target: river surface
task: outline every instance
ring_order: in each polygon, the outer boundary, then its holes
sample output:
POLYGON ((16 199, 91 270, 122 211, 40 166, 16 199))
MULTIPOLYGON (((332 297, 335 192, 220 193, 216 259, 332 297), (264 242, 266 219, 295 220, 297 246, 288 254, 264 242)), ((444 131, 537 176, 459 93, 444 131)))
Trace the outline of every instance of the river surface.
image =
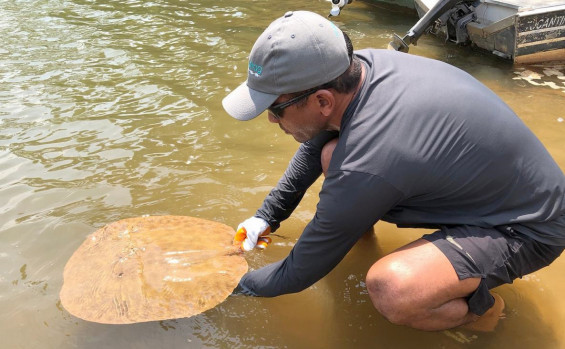
MULTIPOLYGON (((235 122, 221 107, 221 99, 246 78, 247 55, 255 39, 271 21, 290 9, 306 9, 326 15, 330 7, 327 1, 200 0, 195 2, 175 0, 0 0, 0 344, 2 348, 541 348, 565 348, 565 256, 543 270, 496 290, 506 301, 505 317, 493 333, 474 333, 459 329, 429 333, 390 324, 373 309, 363 282, 366 271, 376 259, 425 233, 420 230, 401 230, 388 224, 377 223, 374 235, 364 237, 337 268, 321 281, 301 293, 269 299, 233 296, 215 308, 192 318, 127 325, 102 325, 77 319, 64 310, 59 301, 63 269, 68 259, 89 234, 108 223, 125 218, 146 215, 188 215, 233 225, 252 215, 281 174, 298 145, 263 116, 248 122, 235 122)), ((474 75, 507 102, 548 148, 563 169, 565 166, 565 63, 519 66, 470 48, 445 44, 441 38, 424 37, 409 52, 449 62, 474 75)), ((416 20, 413 15, 381 8, 356 0, 334 22, 349 33, 356 48, 385 48, 393 31, 403 35, 416 20)), ((316 183, 291 218, 284 222, 270 248, 245 255, 252 269, 285 257, 314 212, 320 182, 316 183)))

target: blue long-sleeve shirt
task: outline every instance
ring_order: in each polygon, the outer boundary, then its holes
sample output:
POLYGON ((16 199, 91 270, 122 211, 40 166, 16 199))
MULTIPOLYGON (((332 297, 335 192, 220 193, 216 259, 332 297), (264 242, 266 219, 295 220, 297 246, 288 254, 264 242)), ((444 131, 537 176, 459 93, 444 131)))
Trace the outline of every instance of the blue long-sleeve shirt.
POLYGON ((425 227, 462 224, 486 227, 509 224, 517 231, 545 243, 565 246, 565 176, 542 144, 506 104, 484 85, 465 72, 442 62, 406 54, 382 50, 361 50, 356 53, 366 67, 366 74, 362 87, 343 115, 339 133, 325 132, 301 145, 278 184, 266 198, 256 215, 266 219, 274 230, 292 213, 308 188, 321 175, 320 152, 326 141, 334 137, 339 137, 321 192, 315 215, 285 259, 244 275, 239 285, 249 293, 261 296, 272 296, 301 291, 323 277, 336 266, 364 232, 381 219, 402 226, 425 227))

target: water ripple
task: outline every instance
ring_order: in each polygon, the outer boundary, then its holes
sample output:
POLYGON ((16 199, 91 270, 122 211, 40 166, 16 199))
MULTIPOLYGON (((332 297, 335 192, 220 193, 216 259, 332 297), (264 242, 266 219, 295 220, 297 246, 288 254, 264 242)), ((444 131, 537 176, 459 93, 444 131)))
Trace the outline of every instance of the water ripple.
MULTIPOLYGON (((287 304, 252 298, 239 298, 197 318, 153 324, 115 328, 87 324, 71 317, 61 308, 58 297, 65 262, 87 234, 109 222, 145 214, 184 214, 215 220, 234 226, 253 213, 282 172, 297 145, 262 118, 242 124, 228 117, 221 107, 221 98, 245 79, 248 52, 253 42, 272 19, 292 8, 325 12, 330 8, 326 1, 304 2, 293 0, 282 2, 204 0, 197 3, 177 0, 0 0, 0 209, 0 333, 5 347, 111 347, 122 346, 160 347, 173 341, 183 348, 188 342, 203 347, 235 346, 292 347, 302 342, 305 321, 295 323, 295 313, 314 305, 326 310, 334 299, 317 300, 320 290, 293 296, 287 304), (267 340, 258 335, 268 327, 283 329, 290 325, 297 338, 288 340, 286 335, 268 332, 267 340)), ((360 1, 337 24, 347 26, 354 40, 368 46, 386 45, 386 34, 408 26, 412 20, 396 15, 383 20, 379 11, 372 11, 360 1)), ((293 219, 297 228, 287 228, 288 243, 273 246, 272 254, 254 254, 249 260, 256 267, 285 256, 315 208, 316 193, 308 193, 293 219)), ((562 89, 563 68, 542 71, 546 74, 538 76, 519 70, 514 74, 493 65, 499 75, 544 85, 545 90, 554 85, 562 89)), ((310 312, 316 341, 330 316, 317 321, 316 312, 310 312)), ((335 322, 332 326, 342 330, 339 338, 356 337, 335 322)), ((324 339, 335 344, 336 335, 324 339)), ((482 58, 473 55, 472 65, 482 58)))

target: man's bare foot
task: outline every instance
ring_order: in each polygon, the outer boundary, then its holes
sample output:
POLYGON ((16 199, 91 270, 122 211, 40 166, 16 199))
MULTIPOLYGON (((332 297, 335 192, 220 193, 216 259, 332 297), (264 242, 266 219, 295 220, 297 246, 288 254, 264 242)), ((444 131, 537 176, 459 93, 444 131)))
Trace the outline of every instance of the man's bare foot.
POLYGON ((505 305, 504 301, 501 296, 496 293, 490 293, 494 296, 495 301, 494 305, 484 314, 474 321, 464 325, 460 326, 462 328, 482 332, 493 332, 499 321, 506 316, 503 312, 505 305))

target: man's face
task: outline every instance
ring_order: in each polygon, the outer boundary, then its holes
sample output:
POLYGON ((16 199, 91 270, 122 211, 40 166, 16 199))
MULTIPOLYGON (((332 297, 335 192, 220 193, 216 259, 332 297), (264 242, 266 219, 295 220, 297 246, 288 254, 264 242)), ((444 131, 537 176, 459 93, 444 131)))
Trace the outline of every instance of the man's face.
MULTIPOLYGON (((295 140, 301 143, 305 142, 313 138, 320 132, 326 129, 325 119, 320 113, 318 100, 315 92, 298 103, 290 105, 279 113, 280 117, 276 117, 270 110, 268 116, 270 122, 278 124, 281 129, 287 134, 292 135, 295 140)), ((291 99, 288 95, 281 95, 272 105, 280 104, 291 99)))

